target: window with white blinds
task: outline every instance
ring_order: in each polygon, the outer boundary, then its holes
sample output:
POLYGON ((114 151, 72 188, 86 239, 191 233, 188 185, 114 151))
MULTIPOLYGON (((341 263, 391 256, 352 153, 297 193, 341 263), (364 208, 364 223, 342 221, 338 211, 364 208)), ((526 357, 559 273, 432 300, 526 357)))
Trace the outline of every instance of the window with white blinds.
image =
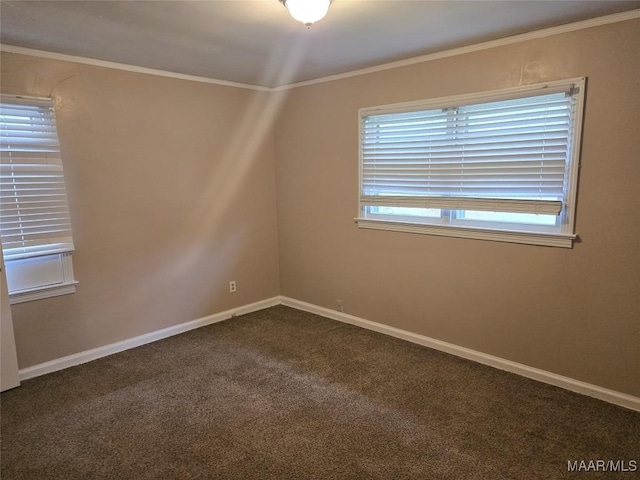
POLYGON ((573 224, 584 85, 584 78, 567 81, 465 96, 364 109, 360 110, 360 211, 358 221, 360 227, 401 230, 442 235, 492 239, 522 243, 571 246, 574 235, 573 224))
POLYGON ((8 285, 12 303, 68 293, 75 291, 70 252, 74 249, 64 176, 53 105, 51 100, 9 96, 1 95, 0 100, 0 233, 8 285))
POLYGON ((52 102, 48 100, 16 98, 2 96, 0 106, 0 233, 2 237, 2 246, 5 260, 10 260, 72 251, 74 247, 61 157, 52 102))

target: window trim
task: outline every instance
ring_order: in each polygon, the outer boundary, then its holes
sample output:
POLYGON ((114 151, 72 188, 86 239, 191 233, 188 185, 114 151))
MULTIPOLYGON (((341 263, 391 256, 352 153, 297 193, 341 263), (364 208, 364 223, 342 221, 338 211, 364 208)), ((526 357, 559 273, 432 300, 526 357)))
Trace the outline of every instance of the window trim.
POLYGON ((358 112, 358 148, 359 152, 358 179, 358 211, 355 221, 359 228, 483 240, 568 248, 572 248, 575 238, 575 214, 577 199, 578 175, 580 167, 586 77, 577 77, 569 79, 481 92, 362 108, 358 112), (526 97, 528 93, 541 92, 548 94, 567 91, 572 88, 578 88, 574 114, 574 130, 569 146, 571 153, 566 179, 567 186, 561 214, 566 217, 560 232, 549 233, 522 230, 523 224, 514 224, 514 228, 504 229, 473 227, 448 224, 435 224, 369 218, 363 216, 363 207, 371 204, 362 202, 363 192, 363 150, 362 146, 363 126, 363 119, 370 115, 391 114, 451 107, 479 103, 507 100, 526 97))
POLYGON ((361 218, 357 218, 356 221, 359 228, 377 230, 392 231, 469 239, 488 240, 502 242, 534 245, 569 248, 573 247, 573 242, 578 236, 574 234, 559 234, 483 228, 454 225, 439 225, 361 218))
POLYGON ((15 292, 9 295, 11 305, 63 295, 72 294, 76 292, 76 285, 80 282, 76 281, 66 283, 53 285, 15 292))

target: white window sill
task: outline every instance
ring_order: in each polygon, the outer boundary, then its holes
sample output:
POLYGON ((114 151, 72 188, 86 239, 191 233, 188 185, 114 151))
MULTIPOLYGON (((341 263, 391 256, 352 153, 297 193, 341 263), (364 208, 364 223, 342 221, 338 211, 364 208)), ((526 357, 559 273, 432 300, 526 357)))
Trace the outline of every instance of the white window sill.
POLYGON ((415 223, 355 218, 359 228, 393 231, 441 236, 486 240, 513 243, 548 246, 567 248, 572 248, 576 235, 532 232, 497 230, 472 227, 465 227, 450 225, 432 225, 415 223))
POLYGON ((10 305, 21 303, 63 295, 75 293, 77 281, 69 283, 52 285, 41 287, 10 293, 10 305))

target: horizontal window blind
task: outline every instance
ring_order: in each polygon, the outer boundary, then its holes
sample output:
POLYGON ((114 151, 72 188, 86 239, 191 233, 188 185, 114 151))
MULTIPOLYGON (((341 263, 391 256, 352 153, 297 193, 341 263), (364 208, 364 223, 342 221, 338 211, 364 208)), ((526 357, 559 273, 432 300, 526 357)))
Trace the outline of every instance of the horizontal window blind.
POLYGON ((61 158, 53 106, 51 100, 29 99, 1 96, 0 104, 0 232, 5 260, 9 260, 71 251, 74 247, 61 158))
POLYGON ((571 145, 571 128, 575 101, 573 91, 545 94, 529 93, 528 97, 428 110, 374 114, 363 116, 361 128, 361 206, 401 206, 548 214, 558 215, 562 210, 571 145))

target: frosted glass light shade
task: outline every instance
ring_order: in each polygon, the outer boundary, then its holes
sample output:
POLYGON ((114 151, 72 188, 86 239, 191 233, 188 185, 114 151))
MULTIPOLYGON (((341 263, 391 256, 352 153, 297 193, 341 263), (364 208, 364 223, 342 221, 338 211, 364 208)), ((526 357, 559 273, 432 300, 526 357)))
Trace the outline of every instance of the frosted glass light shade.
POLYGON ((323 18, 327 12, 330 4, 330 0, 284 0, 284 4, 287 8, 293 18, 308 26, 323 18))

